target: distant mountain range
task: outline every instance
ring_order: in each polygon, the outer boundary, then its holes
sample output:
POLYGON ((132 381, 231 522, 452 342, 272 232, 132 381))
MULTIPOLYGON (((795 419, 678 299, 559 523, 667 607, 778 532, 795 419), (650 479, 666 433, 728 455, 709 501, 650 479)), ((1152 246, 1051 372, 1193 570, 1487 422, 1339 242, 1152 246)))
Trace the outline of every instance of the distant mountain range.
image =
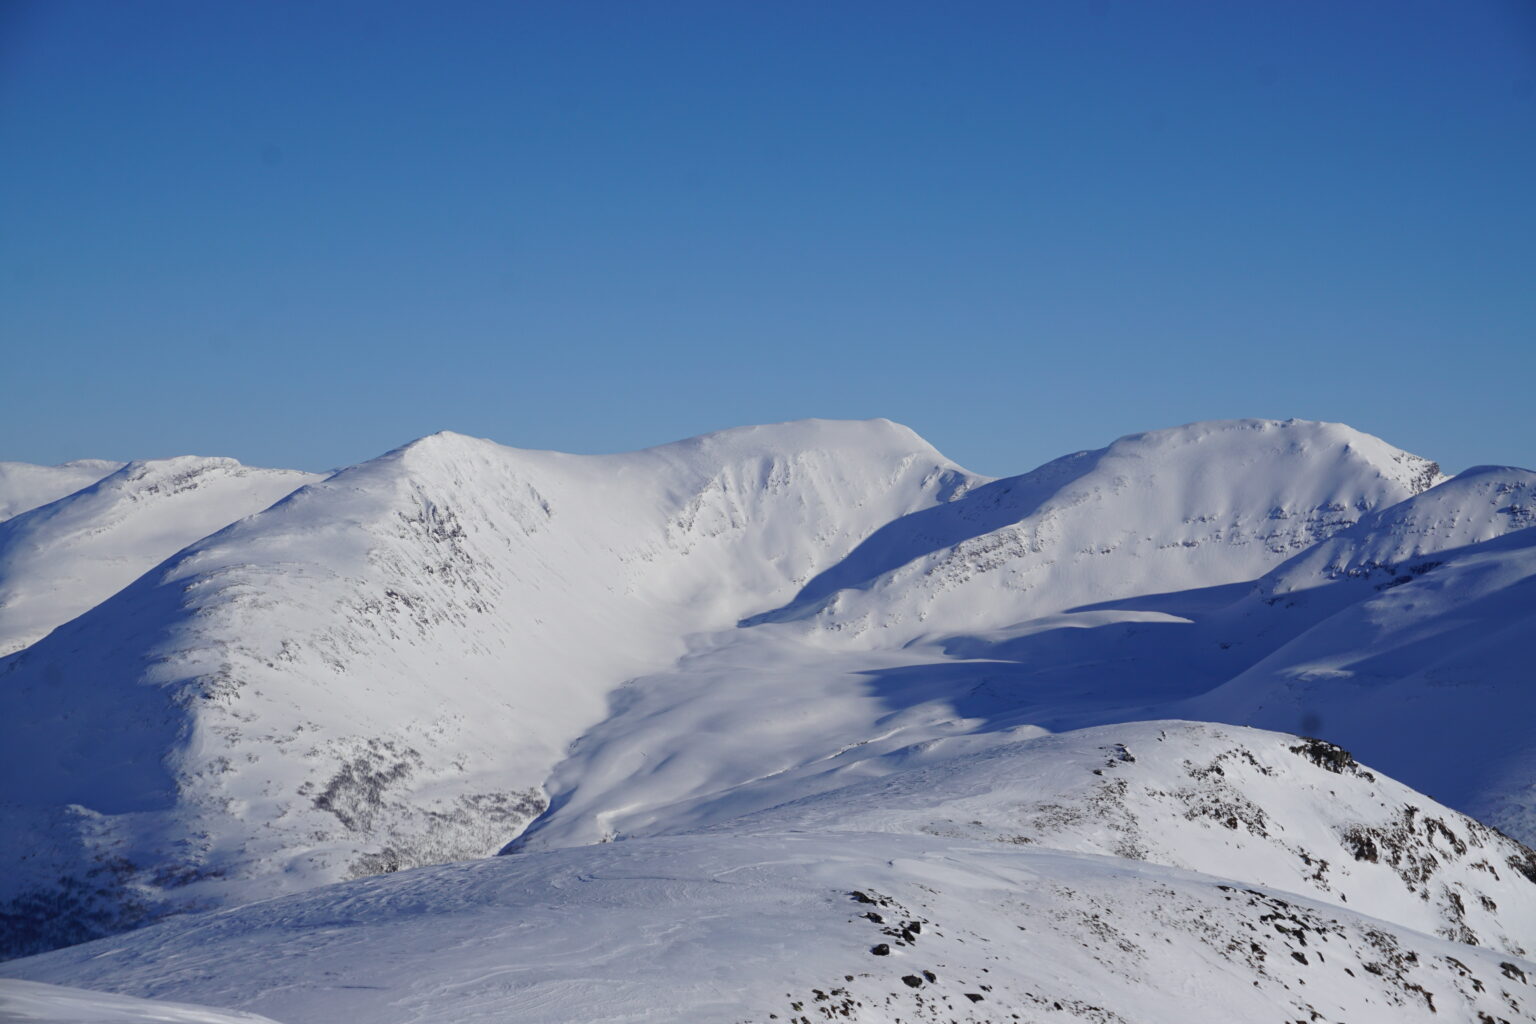
MULTIPOLYGON (((675 1008, 676 1020, 1531 1020, 1535 1012, 1536 806, 1536 472, 1484 466, 1456 475, 1344 425, 1244 419, 1138 434, 1000 481, 967 473, 906 428, 879 419, 740 428, 631 454, 576 457, 441 433, 324 477, 203 458, 40 467, 0 462, 0 676, 0 937, 3 975, 309 1021, 638 1020, 646 1004, 675 1008)), ((89 999, 33 986, 26 999, 89 999)))

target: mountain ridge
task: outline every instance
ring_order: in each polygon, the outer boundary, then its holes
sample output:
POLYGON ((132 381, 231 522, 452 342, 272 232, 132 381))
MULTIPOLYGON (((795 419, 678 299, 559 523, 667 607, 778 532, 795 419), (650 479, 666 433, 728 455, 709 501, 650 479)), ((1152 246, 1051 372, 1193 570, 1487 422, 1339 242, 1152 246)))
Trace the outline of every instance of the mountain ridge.
POLYGON ((94 606, 185 546, 267 506, 318 475, 294 471, 247 467, 229 458, 184 456, 169 459, 133 461, 66 495, 0 522, 0 656, 25 648, 57 626, 94 606))
MULTIPOLYGON (((452 434, 433 435, 299 488, 264 511, 191 545, 118 594, 0 665, 9 705, 0 757, 13 784, 3 798, 49 820, 32 826, 75 854, 61 869, 83 887, 106 864, 132 865, 101 904, 203 906, 208 899, 249 898, 255 884, 286 887, 496 851, 543 803, 537 787, 566 742, 602 713, 605 694, 616 682, 682 654, 681 635, 712 622, 723 628, 803 575, 879 522, 931 502, 961 470, 889 423, 817 423, 741 430, 624 456, 573 456, 517 450, 452 434), (90 806, 117 792, 85 835, 69 805, 90 806), (594 627, 610 637, 602 647, 586 641, 594 627), (153 881, 171 863, 174 887, 153 881), (140 723, 124 739, 120 722, 140 723)), ((56 867, 36 861, 3 895, 25 903, 56 867)))
MULTIPOLYGON (((1521 1021, 1536 996, 1536 964, 1516 953, 1436 936, 1304 891, 1161 864, 1137 854, 1104 855, 1128 836, 1115 808, 1102 813, 1090 791, 1013 820, 1015 771, 1048 791, 1053 781, 1019 760, 1040 744, 1058 748, 1045 767, 1108 786, 1143 771, 1154 801, 1174 776, 1190 785, 1193 816, 1148 814, 1139 843, 1161 839, 1189 852, 1181 834, 1200 835, 1213 860, 1223 836, 1300 841, 1285 827, 1309 821, 1342 785, 1368 814, 1381 779, 1337 749, 1296 738, 1187 723, 1147 723, 1116 731, 1100 729, 994 746, 983 754, 936 755, 874 800, 865 784, 817 800, 831 828, 790 807, 791 819, 764 817, 684 833, 417 869, 328 886, 215 914, 178 918, 125 935, 1 965, 0 975, 236 1008, 299 1024, 359 1016, 385 1024, 425 1020, 550 1022, 647 1019, 661 1006, 677 1021, 820 1019, 980 1022, 1017 1019, 1158 1024, 1271 1018, 1367 1021, 1521 1021), (1255 755, 1245 786, 1271 784, 1294 816, 1259 819, 1265 808, 1232 801, 1220 770, 1246 764, 1255 755), (1293 791, 1280 785, 1282 775, 1316 781, 1293 791)), ((1474 859, 1495 839, 1452 812, 1423 812, 1413 835, 1350 831, 1329 841, 1358 842, 1363 853, 1331 868, 1359 872, 1350 894, 1366 898, 1377 878, 1396 891, 1459 841, 1474 859)), ((1536 882, 1505 870, 1498 876, 1462 865, 1475 913, 1492 914, 1482 899, 1531 911, 1536 882)), ((1293 848, 1286 857, 1320 875, 1331 865, 1298 860, 1293 848)), ((1414 914, 1420 898, 1398 896, 1396 905, 1414 914)))
POLYGON ((79 459, 51 466, 0 460, 0 522, 68 495, 121 468, 125 463, 108 460, 79 459))
MULTIPOLYGON (((1480 706, 1442 724, 1403 702, 1400 746, 1355 750, 1372 774, 1419 771, 1407 782, 1518 836, 1536 834, 1519 803, 1536 790, 1536 758, 1514 733, 1525 704, 1500 678, 1519 657, 1530 566, 1523 516, 1532 473, 1493 467, 1445 479, 1433 463, 1339 424, 1252 420, 1204 423, 1139 434, 999 480, 966 472, 904 426, 878 421, 807 421, 733 429, 626 454, 578 456, 441 432, 296 487, 266 507, 188 543, 112 595, 0 663, 0 812, 5 818, 0 908, 12 956, 112 934, 169 916, 369 884, 369 878, 512 850, 555 866, 595 849, 686 836, 703 858, 718 832, 744 857, 788 810, 827 802, 865 823, 858 856, 878 860, 880 792, 921 781, 939 760, 1034 767, 984 770, 1004 799, 954 825, 908 821, 918 859, 943 857, 941 842, 1015 844, 997 814, 1039 817, 1050 803, 1108 831, 1051 833, 1075 855, 1126 860, 1131 832, 1161 814, 1196 814, 1126 877, 1195 870, 1299 895, 1316 913, 1392 918, 1396 928, 1517 954, 1536 947, 1516 852, 1417 795, 1392 797, 1399 810, 1344 819, 1308 792, 1300 739, 1247 740, 1150 773, 1145 720, 1192 717, 1295 731, 1321 710, 1315 733, 1353 747, 1369 717, 1347 711, 1339 667, 1432 643, 1498 701, 1494 725, 1480 706), (1036 753, 1085 726, 1122 731, 1046 767, 1036 753), (1459 780, 1452 768, 1499 728, 1511 734, 1489 771, 1459 780), (1451 628, 1459 598, 1487 601, 1486 634, 1451 628), (1261 807, 1264 836, 1237 813, 1231 827, 1197 809, 1261 807), (1196 846, 1230 849, 1243 869, 1226 873, 1196 846), (1415 888, 1390 859, 1437 867, 1415 888), (1503 858, 1473 868, 1473 837, 1503 858), (1137 763, 1097 751, 1121 744, 1137 763)), ((221 992, 191 987, 177 996, 225 1006, 221 992)), ((1420 685, 1408 671, 1405 694, 1468 693, 1420 685)), ((1388 986, 1369 998, 1418 998, 1388 986)))

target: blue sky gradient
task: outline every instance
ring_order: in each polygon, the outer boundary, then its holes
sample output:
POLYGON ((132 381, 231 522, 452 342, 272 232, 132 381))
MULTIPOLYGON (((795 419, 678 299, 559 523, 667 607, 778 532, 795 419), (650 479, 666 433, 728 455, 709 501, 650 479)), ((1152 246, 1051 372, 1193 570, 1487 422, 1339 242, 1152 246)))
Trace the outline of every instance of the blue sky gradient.
POLYGON ((523 446, 611 452, 734 425, 811 416, 900 419, 973 470, 1004 475, 1132 431, 1235 415, 1342 420, 1447 464, 1536 463, 1536 12, 1525 0, 1254 3, 351 3, 51 1, 0 6, 0 460, 229 454, 251 463, 321 469, 364 459, 418 435, 446 428, 523 446))

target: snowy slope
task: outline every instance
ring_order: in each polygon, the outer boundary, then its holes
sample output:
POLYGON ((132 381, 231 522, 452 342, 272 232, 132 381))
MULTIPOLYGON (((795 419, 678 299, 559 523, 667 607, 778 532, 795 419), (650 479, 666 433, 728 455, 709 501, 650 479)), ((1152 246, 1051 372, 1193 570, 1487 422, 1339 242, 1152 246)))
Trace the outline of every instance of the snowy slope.
POLYGON ((21 867, 0 882, 0 896, 35 921, 39 905, 65 908, 11 942, 28 949, 112 930, 175 907, 218 905, 378 871, 492 853, 544 806, 540 785, 569 742, 605 713, 607 691, 626 678, 671 663, 692 631, 719 629, 780 602, 883 523, 937 503, 976 481, 905 429, 887 422, 808 422, 730 431, 628 455, 587 457, 512 449, 459 435, 437 434, 303 488, 275 506, 186 549, 124 590, 0 666, 0 773, 13 822, 0 854, 21 867))
POLYGON ((1316 592, 1282 590, 1291 577, 1266 583, 1260 593, 1272 594, 1271 621, 1293 618, 1308 627, 1220 687, 1176 706, 1183 715, 1283 728, 1305 722, 1429 793, 1528 841, 1536 835, 1536 739, 1529 726, 1536 718, 1536 696, 1530 686, 1533 658, 1530 639, 1536 635, 1536 531, 1524 529, 1482 543, 1433 552, 1418 562, 1377 562, 1364 577, 1346 578, 1316 592), (1379 566, 1408 564, 1407 574, 1379 566))
POLYGON ((46 466, 17 462, 0 461, 0 522, 42 505, 49 503, 90 485, 122 467, 122 463, 103 460, 73 460, 56 466, 46 466))
POLYGON ((205 1007, 96 992, 65 986, 15 980, 0 979, 0 1021, 27 1022, 34 1024, 275 1024, 268 1018, 236 1011, 221 1011, 205 1007))
MULTIPOLYGON (((1429 935, 1466 939, 1511 953, 1536 948, 1517 847, 1415 794, 1307 763, 1284 738, 1191 732, 1174 761, 1146 758, 1150 729, 1112 740, 1027 742, 1049 730, 1168 717, 1260 724, 1326 736, 1451 806, 1531 837, 1536 776, 1522 687, 1532 612, 1528 472, 1479 469, 1442 483, 1435 465, 1342 425, 1263 421, 1198 424, 1128 438, 1003 481, 971 476, 896 424, 813 421, 731 431, 622 456, 528 452, 451 434, 435 435, 302 488, 273 507, 190 546, 0 667, 0 858, 11 953, 55 947, 187 909, 222 907, 351 878, 513 849, 543 865, 587 844, 728 832, 743 859, 760 833, 855 826, 870 864, 886 831, 970 843, 1028 836, 1082 858, 1143 851, 1134 872, 1183 870, 1241 879, 1429 935), (1068 807, 1093 829, 1041 826, 1048 806, 1068 807), (904 779, 968 810, 963 819, 903 788, 904 779), (978 771, 996 800, 945 787, 978 771), (1198 809, 1261 807, 1234 827, 1198 809), (1136 751, 1137 762, 1099 764, 1116 742, 1136 751), (923 810, 891 810, 887 785, 923 810)), ((282 1014, 273 1006, 191 989, 170 995, 282 1014)))
POLYGON ((1532 473, 1504 469, 1472 471, 1402 502, 1363 514, 1360 521, 1281 564, 1257 581, 1111 600, 988 630, 868 650, 771 622, 701 641, 674 667, 626 686, 609 719, 587 732, 549 779, 553 806, 517 843, 518 849, 544 849, 701 824, 814 792, 844 773, 873 770, 874 760, 929 739, 1038 725, 1051 729, 1168 716, 1259 725, 1328 736, 1447 804, 1478 815, 1528 842, 1536 840, 1536 746, 1527 726, 1536 716, 1528 685, 1536 612, 1529 551, 1536 533, 1522 526, 1532 473))
POLYGON ((1357 524, 1330 537, 1267 575, 1258 588, 1265 598, 1285 598, 1327 583, 1344 580, 1357 581, 1375 588, 1403 584, 1438 567, 1435 556, 1477 545, 1536 524, 1536 472, 1512 467, 1478 466, 1408 500, 1367 514, 1357 524))
POLYGON ((1224 637, 1194 626, 1209 609, 1229 603, 1259 575, 1380 508, 1398 504, 1438 479, 1435 465, 1340 424, 1237 421, 1199 424, 1125 438, 1102 450, 1065 457, 1024 476, 973 486, 946 503, 888 523, 786 605, 732 630, 693 638, 688 655, 663 671, 632 681, 616 695, 609 718, 586 732, 549 778, 551 808, 520 841, 520 849, 573 845, 649 831, 654 823, 705 820, 727 798, 738 811, 813 790, 832 773, 930 738, 1017 725, 1070 728, 1099 721, 1154 717, 1157 705, 1209 690, 1247 666, 1224 637), (1189 595, 1169 605, 1136 603, 1169 590, 1189 595))
MULTIPOLYGON (((1354 859, 1334 866, 1337 902, 1245 880, 1237 869, 1208 874, 1093 851, 1128 840, 1126 821, 1135 818, 1137 850, 1219 856, 1188 841, 1199 829, 1257 845, 1232 850, 1224 868, 1245 868, 1245 855, 1307 843, 1323 848, 1332 825, 1406 797, 1427 811, 1432 806, 1322 748, 1314 758, 1296 738, 1159 722, 1121 733, 1145 754, 1129 761, 1102 731, 1010 744, 948 763, 941 755, 881 781, 701 833, 649 838, 412 870, 328 887, 218 913, 179 918, 122 936, 0 965, 4 976, 242 1008, 296 1024, 354 1019, 377 1022, 798 1021, 1081 1021, 1148 1024, 1280 1020, 1372 1022, 1529 1020, 1536 1005, 1536 963, 1510 952, 1453 942, 1350 908, 1342 888, 1403 915, 1422 901, 1387 866, 1354 859), (1235 787, 1264 805, 1241 807, 1239 829, 1225 827, 1218 808, 1194 801, 1194 816, 1100 811, 1080 778, 1127 781, 1125 808, 1181 799, 1158 788, 1178 784, 1221 794, 1220 775, 1191 776, 1183 761, 1227 752, 1217 767, 1260 766, 1235 787), (1033 801, 1059 782, 1064 800, 1055 809, 1033 801), (1347 792, 1348 809, 1331 809, 1327 785, 1347 792), (1258 816, 1277 834, 1269 844, 1250 827, 1258 816)), ((1435 807, 1446 830, 1492 857, 1519 850, 1435 807)), ((1503 870, 1476 890, 1527 907, 1536 882, 1503 870)), ((1392 852, 1422 861, 1451 841, 1433 831, 1404 838, 1392 852)))
POLYGON ((944 740, 889 756, 878 768, 890 773, 715 826, 737 833, 840 829, 951 836, 1116 856, 1216 875, 1234 874, 1251 883, 1295 893, 1425 932, 1522 956, 1536 952, 1536 856, 1530 849, 1356 762, 1347 751, 1325 742, 1251 729, 1185 722, 1150 722, 1108 726, 993 745, 956 756, 947 750, 968 744, 944 740))
POLYGON ((984 531, 892 566, 856 585, 844 578, 844 590, 778 612, 776 617, 808 616, 816 628, 849 643, 887 647, 925 636, 998 628, 1095 602, 1251 580, 1288 558, 1345 528, 1372 510, 1391 505, 1426 489, 1440 479, 1438 466, 1343 425, 1297 421, 1240 420, 1197 424, 1125 437, 1104 449, 1068 456, 1029 474, 974 492, 967 500, 1003 504, 1009 513, 978 516, 984 531))
POLYGON ((0 523, 0 656, 19 650, 114 593, 181 548, 267 506, 318 476, 298 471, 248 468, 230 459, 190 456, 132 463, 77 491, 0 523))

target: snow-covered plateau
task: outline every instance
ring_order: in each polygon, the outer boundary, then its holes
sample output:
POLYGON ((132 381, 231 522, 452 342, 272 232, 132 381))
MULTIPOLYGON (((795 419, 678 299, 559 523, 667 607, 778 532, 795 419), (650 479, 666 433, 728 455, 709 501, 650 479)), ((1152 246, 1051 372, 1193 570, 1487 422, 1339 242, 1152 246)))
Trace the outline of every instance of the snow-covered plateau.
POLYGON ((1244 419, 1141 433, 1004 480, 967 473, 906 428, 879 419, 745 427, 625 455, 567 456, 441 433, 324 477, 202 458, 39 467, 0 462, 0 793, 0 990, 0 1019, 47 1021, 589 1021, 1536 1021, 1536 838, 1536 529, 1536 472, 1483 466, 1447 479, 1435 464, 1340 424, 1244 419))

